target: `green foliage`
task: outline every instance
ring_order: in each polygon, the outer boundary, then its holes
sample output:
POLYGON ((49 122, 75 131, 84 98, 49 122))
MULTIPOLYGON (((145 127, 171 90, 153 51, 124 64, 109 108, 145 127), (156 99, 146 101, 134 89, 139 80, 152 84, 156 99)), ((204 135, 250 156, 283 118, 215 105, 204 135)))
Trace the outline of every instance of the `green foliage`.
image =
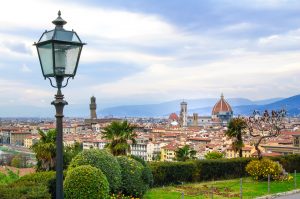
POLYGON ((40 130, 38 132, 41 137, 39 141, 32 146, 31 149, 35 152, 37 161, 37 171, 44 171, 55 170, 55 164, 56 150, 56 146, 55 142, 56 138, 56 130, 52 129, 53 130, 50 130, 46 133, 40 130))
POLYGON ((178 161, 186 161, 191 159, 195 159, 196 153, 196 151, 192 149, 191 149, 189 145, 185 145, 184 147, 180 148, 178 148, 175 152, 177 162, 178 161))
POLYGON ((281 165, 279 163, 266 158, 264 158, 260 160, 252 160, 246 167, 246 171, 256 180, 267 180, 268 176, 269 174, 270 176, 270 178, 274 180, 279 179, 280 177, 283 173, 283 169, 281 165))
POLYGON ((147 190, 149 186, 144 180, 143 178, 143 174, 144 166, 139 162, 129 157, 123 156, 118 156, 117 159, 121 167, 122 181, 122 193, 128 196, 138 197, 142 197, 147 190))
POLYGON ((68 171, 64 183, 64 190, 65 198, 68 199, 102 199, 109 198, 109 185, 106 176, 98 169, 89 165, 82 165, 84 166, 79 166, 68 171))
POLYGON ((208 152, 207 155, 206 153, 204 157, 209 160, 216 159, 220 159, 224 158, 224 154, 216 151, 211 151, 213 152, 208 152))
POLYGON ((30 174, 25 175, 19 178, 18 182, 29 182, 42 183, 46 183, 46 185, 48 181, 55 178, 55 171, 48 171, 46 172, 38 172, 30 174))
POLYGON ((11 162, 11 166, 19 168, 22 168, 23 164, 22 166, 22 158, 20 154, 16 155, 15 155, 12 160, 11 162))
POLYGON ((70 146, 64 147, 64 154, 63 158, 64 164, 63 163, 64 169, 67 169, 70 163, 74 157, 80 153, 83 149, 81 144, 77 142, 74 142, 76 143, 72 146, 70 146))
POLYGON ((228 130, 224 134, 230 138, 234 138, 232 145, 232 147, 234 150, 239 152, 239 157, 242 157, 242 148, 244 145, 242 137, 242 135, 246 133, 245 129, 247 128, 247 124, 245 120, 242 118, 241 118, 237 117, 239 118, 234 118, 229 121, 228 126, 228 130))
POLYGON ((51 196, 46 185, 42 184, 38 184, 33 182, 26 181, 28 182, 18 182, 18 181, 11 184, 4 186, 0 186, 0 198, 3 199, 49 199, 52 197, 51 196))
POLYGON ((7 167, 6 171, 7 173, 5 174, 0 172, 0 185, 3 185, 11 183, 19 179, 19 175, 18 171, 17 173, 15 173, 9 169, 7 167))
POLYGON ((287 172, 293 173, 295 169, 298 173, 300 170, 300 155, 298 154, 291 154, 293 155, 289 155, 277 157, 272 157, 271 159, 275 161, 278 161, 283 167, 287 172))
MULTIPOLYGON (((15 198, 26 199, 32 199, 39 198, 44 199, 51 198, 51 192, 50 192, 48 184, 51 179, 55 178, 55 172, 51 171, 53 172, 40 172, 26 175, 16 180, 16 181, 5 186, 1 186, 0 189, 0 198, 7 199, 15 198)), ((12 175, 16 175, 18 174, 14 174, 12 175)))
POLYGON ((144 166, 144 168, 142 172, 142 178, 145 183, 151 187, 152 187, 154 182, 153 175, 149 166, 143 159, 137 156, 133 155, 130 156, 130 157, 139 162, 144 166))
POLYGON ((150 167, 154 178, 154 186, 158 186, 172 184, 177 184, 181 182, 185 182, 202 181, 217 179, 229 179, 234 178, 241 177, 246 175, 245 169, 246 165, 250 162, 251 158, 239 158, 237 159, 229 159, 207 160, 194 160, 186 162, 156 162, 150 163, 150 167))
POLYGON ((111 141, 110 142, 107 146, 110 150, 112 154, 116 156, 121 155, 126 155, 128 151, 129 153, 130 151, 130 145, 126 141, 130 140, 134 143, 136 143, 135 136, 136 138, 136 133, 133 132, 135 128, 136 127, 132 125, 126 121, 121 122, 117 121, 113 121, 113 122, 102 130, 103 138, 104 138, 111 141))
POLYGON ((101 170, 107 178, 108 181, 110 186, 110 191, 113 193, 118 193, 119 190, 121 185, 121 169, 115 157, 106 150, 92 149, 88 150, 85 150, 80 153, 76 156, 73 159, 70 164, 69 168, 74 168, 78 166, 85 165, 90 165, 97 168, 101 170))
POLYGON ((196 165, 194 161, 189 161, 191 162, 154 162, 150 164, 150 168, 151 168, 154 179, 154 185, 158 186, 172 184, 177 184, 181 182, 190 182, 194 181, 198 173, 198 170, 196 165))
POLYGON ((47 171, 45 172, 39 172, 31 174, 26 175, 21 177, 17 182, 20 183, 28 183, 37 184, 37 186, 41 185, 46 186, 48 191, 51 195, 53 199, 55 199, 56 192, 55 191, 56 187, 56 182, 55 177, 56 179, 55 171, 47 171))
POLYGON ((233 159, 227 159, 205 160, 197 160, 196 162, 199 172, 198 176, 197 181, 205 181, 210 180, 225 179, 229 179, 242 177, 247 175, 246 171, 245 170, 246 165, 251 161, 251 158, 235 158, 233 159))

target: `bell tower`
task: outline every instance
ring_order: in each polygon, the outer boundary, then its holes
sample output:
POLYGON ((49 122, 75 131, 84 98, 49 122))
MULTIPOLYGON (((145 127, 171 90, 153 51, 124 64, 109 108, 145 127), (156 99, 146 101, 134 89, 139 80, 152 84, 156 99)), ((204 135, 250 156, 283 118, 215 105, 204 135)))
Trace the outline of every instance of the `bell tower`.
POLYGON ((180 116, 180 124, 182 127, 186 127, 187 125, 187 104, 184 100, 182 103, 181 101, 180 107, 181 105, 180 116))
POLYGON ((90 100, 91 100, 90 107, 90 115, 91 119, 97 119, 96 109, 97 107, 96 103, 96 99, 93 95, 90 100))

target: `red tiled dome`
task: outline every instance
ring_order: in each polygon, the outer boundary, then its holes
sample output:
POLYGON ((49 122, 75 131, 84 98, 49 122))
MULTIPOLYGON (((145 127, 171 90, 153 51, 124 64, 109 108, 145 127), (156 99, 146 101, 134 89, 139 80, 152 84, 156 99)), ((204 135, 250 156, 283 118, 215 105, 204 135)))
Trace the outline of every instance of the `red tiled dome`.
POLYGON ((212 115, 216 115, 220 112, 232 112, 232 109, 228 102, 225 100, 223 94, 221 95, 221 99, 217 102, 213 108, 212 113, 212 115))
POLYGON ((169 120, 175 121, 179 121, 179 118, 177 114, 176 113, 172 113, 171 115, 170 113, 169 120))

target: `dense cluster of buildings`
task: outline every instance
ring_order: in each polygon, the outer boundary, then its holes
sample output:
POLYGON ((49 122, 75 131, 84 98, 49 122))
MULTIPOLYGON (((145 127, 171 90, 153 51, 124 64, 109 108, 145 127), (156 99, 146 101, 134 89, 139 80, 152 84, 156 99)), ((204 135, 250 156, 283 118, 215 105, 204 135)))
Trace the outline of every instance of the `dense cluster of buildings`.
MULTIPOLYGON (((233 117, 233 112, 231 107, 222 94, 220 99, 213 108, 211 116, 201 116, 196 113, 188 116, 188 103, 184 101, 180 104, 179 116, 175 113, 171 113, 168 118, 152 119, 154 118, 127 118, 127 120, 137 126, 136 132, 137 134, 136 143, 129 143, 131 147, 131 154, 138 156, 148 161, 174 161, 175 155, 175 151, 179 148, 188 145, 197 152, 196 157, 202 160, 207 153, 214 151, 223 152, 226 158, 231 158, 238 157, 238 153, 233 150, 231 146, 232 140, 225 136, 226 126, 227 122, 233 117)), ((93 148, 103 149, 109 141, 102 137, 101 130, 115 120, 122 120, 117 118, 106 118, 98 119, 96 113, 96 98, 92 96, 90 105, 91 117, 88 119, 66 119, 63 126, 64 140, 64 146, 70 146, 77 142, 82 144, 84 151, 93 148)), ((29 122, 1 123, 0 130, 0 144, 12 146, 20 146, 25 148, 29 148, 39 140, 38 129, 46 132, 50 129, 55 128, 55 121, 37 121, 35 122, 29 122)), ((286 125, 286 129, 277 137, 269 138, 263 141, 260 146, 264 156, 274 156, 284 154, 300 154, 300 120, 297 118, 291 118, 286 125)), ((246 135, 244 138, 245 145, 243 149, 243 157, 252 157, 258 155, 253 145, 255 141, 252 137, 246 135)))

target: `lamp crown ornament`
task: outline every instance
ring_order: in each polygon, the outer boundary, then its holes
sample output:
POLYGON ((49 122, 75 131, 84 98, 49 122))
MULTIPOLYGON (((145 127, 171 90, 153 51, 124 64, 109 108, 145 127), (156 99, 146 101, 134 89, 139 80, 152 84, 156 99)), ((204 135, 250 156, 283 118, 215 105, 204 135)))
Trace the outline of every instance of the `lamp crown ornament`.
POLYGON ((61 18, 61 12, 59 9, 58 13, 58 17, 54 20, 52 22, 56 27, 57 28, 63 28, 63 24, 64 25, 68 22, 66 21, 65 20, 61 18))

